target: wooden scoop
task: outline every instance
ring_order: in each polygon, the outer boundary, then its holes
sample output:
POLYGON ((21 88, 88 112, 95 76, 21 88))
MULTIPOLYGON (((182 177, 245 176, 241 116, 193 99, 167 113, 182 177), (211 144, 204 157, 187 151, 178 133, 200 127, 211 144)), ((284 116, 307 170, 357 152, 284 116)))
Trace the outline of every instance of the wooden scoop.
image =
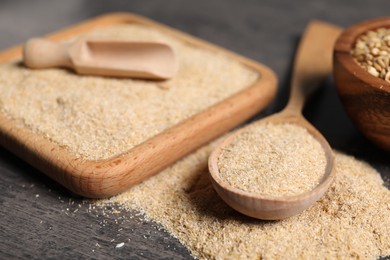
POLYGON ((294 65, 290 98, 288 104, 285 109, 274 115, 258 121, 252 124, 265 124, 270 123, 274 124, 285 123, 294 124, 307 129, 310 134, 320 143, 325 153, 327 162, 323 176, 318 185, 311 191, 299 195, 286 197, 274 197, 254 194, 232 187, 221 179, 217 163, 223 148, 227 146, 239 135, 246 129, 239 130, 222 142, 211 154, 209 160, 209 167, 212 184, 217 192, 228 205, 240 212, 244 214, 255 218, 273 220, 286 218, 292 216, 301 212, 320 198, 325 192, 332 182, 334 177, 334 158, 331 148, 325 139, 309 122, 305 120, 301 113, 305 101, 308 96, 323 79, 330 74, 332 67, 332 49, 335 41, 342 29, 325 23, 314 21, 309 24, 302 38, 297 54, 294 65))
POLYGON ((113 41, 83 37, 71 44, 59 44, 40 38, 31 39, 24 45, 23 56, 25 65, 30 68, 35 69, 41 69, 55 67, 62 67, 74 69, 79 74, 95 75, 119 77, 147 78, 152 79, 168 79, 174 76, 177 70, 177 65, 174 52, 170 46, 164 43, 153 42, 113 41))

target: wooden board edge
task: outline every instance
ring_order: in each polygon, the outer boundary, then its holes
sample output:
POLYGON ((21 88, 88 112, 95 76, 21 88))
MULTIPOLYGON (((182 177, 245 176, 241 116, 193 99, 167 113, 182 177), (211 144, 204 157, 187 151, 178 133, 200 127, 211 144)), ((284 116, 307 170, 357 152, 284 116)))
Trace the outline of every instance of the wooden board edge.
MULTIPOLYGON (((137 15, 124 13, 115 13, 95 18, 48 36, 50 39, 58 40, 102 26, 111 25, 118 23, 131 22, 143 23, 167 32, 185 41, 204 48, 222 52, 257 71, 262 75, 252 86, 213 106, 133 148, 129 152, 107 160, 91 161, 77 158, 71 154, 64 148, 43 137, 36 135, 30 130, 17 127, 17 123, 10 119, 0 115, 0 143, 5 147, 50 177, 77 194, 87 197, 96 198, 108 197, 124 191, 147 177, 157 173, 180 158, 212 140, 253 116, 271 102, 276 92, 276 76, 269 68, 232 52, 148 19, 137 15), (182 145, 185 141, 191 139, 191 145, 182 145), (167 148, 171 153, 169 157, 165 152, 167 148), (181 134, 186 131, 186 135, 181 134)), ((21 54, 21 46, 9 49, 10 54, 0 52, 0 62, 10 61, 21 54)))

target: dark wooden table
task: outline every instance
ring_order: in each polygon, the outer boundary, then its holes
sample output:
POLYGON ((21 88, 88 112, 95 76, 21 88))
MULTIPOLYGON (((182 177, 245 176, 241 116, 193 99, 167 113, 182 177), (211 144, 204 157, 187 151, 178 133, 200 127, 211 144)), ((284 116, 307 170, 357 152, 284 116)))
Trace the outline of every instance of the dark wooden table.
MULTIPOLYGON (((280 110, 286 104, 292 59, 299 37, 305 26, 312 19, 319 19, 345 27, 365 19, 389 15, 390 0, 367 1, 363 0, 345 1, 334 0, 328 1, 307 0, 291 1, 267 0, 235 0, 213 1, 204 0, 190 1, 180 0, 154 1, 99 1, 89 0, 43 1, 0 0, 0 48, 4 49, 23 42, 30 37, 49 33, 101 14, 117 11, 134 12, 220 45, 270 66, 278 75, 280 82, 280 89, 276 100, 261 116, 280 110)), ((99 210, 93 210, 88 202, 72 194, 0 146, 0 225, 0 259, 10 259, 15 258, 32 259, 53 258, 57 259, 90 258, 104 259, 108 258, 147 259, 165 258, 186 259, 192 258, 188 252, 178 241, 162 230, 159 225, 142 221, 142 218, 134 217, 136 213, 122 213, 123 217, 109 215, 103 216, 99 210), (114 248, 120 242, 126 242, 122 248, 114 248)), ((338 99, 332 78, 330 76, 322 88, 309 103, 305 110, 306 116, 325 136, 333 147, 367 161, 380 171, 384 178, 390 179, 390 154, 377 148, 359 134, 345 114, 338 99)))

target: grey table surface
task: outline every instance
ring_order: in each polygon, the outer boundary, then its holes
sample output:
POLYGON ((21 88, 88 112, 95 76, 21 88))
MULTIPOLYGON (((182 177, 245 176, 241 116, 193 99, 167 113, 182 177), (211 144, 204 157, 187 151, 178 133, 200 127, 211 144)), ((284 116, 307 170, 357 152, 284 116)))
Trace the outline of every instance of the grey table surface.
MULTIPOLYGON (((278 111, 285 105, 287 99, 292 60, 301 33, 310 19, 318 19, 346 27, 363 20, 390 14, 390 0, 325 1, 313 0, 286 1, 272 0, 233 0, 217 1, 199 0, 195 1, 175 0, 160 1, 156 0, 132 1, 111 0, 107 1, 80 0, 54 1, 37 0, 33 1, 11 0, 0 0, 0 48, 4 49, 23 42, 31 37, 49 33, 101 14, 112 12, 130 12, 142 15, 224 47, 263 63, 272 68, 279 78, 279 90, 276 100, 259 117, 278 111)), ((87 258, 108 259, 115 258, 138 259, 191 259, 189 252, 176 240, 154 223, 148 223, 137 217, 135 212, 123 213, 122 217, 110 215, 103 216, 98 210, 91 209, 89 203, 83 203, 83 199, 72 194, 0 146, 0 259, 44 259, 48 258, 59 259, 87 258), (126 244, 120 248, 114 247, 122 241, 126 244)), ((332 147, 362 159, 370 163, 386 178, 390 179, 390 154, 376 147, 363 137, 355 128, 344 112, 337 96, 331 75, 321 89, 311 100, 305 110, 305 115, 328 139, 332 147)))

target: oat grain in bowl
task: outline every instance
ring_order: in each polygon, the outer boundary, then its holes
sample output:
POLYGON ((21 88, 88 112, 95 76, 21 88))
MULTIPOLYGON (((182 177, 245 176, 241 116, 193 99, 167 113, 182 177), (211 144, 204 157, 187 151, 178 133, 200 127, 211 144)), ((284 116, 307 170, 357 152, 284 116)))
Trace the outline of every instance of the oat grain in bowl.
POLYGON ((365 69, 372 75, 380 78, 390 83, 390 28, 380 28, 375 30, 371 30, 362 35, 357 39, 354 47, 351 52, 358 64, 365 69))
POLYGON ((218 160, 218 166, 221 179, 231 186, 254 194, 274 196, 293 196, 310 191, 318 185, 325 171, 326 163, 325 153, 320 143, 303 128, 299 126, 291 124, 256 124, 249 127, 230 144, 224 148, 218 160))

